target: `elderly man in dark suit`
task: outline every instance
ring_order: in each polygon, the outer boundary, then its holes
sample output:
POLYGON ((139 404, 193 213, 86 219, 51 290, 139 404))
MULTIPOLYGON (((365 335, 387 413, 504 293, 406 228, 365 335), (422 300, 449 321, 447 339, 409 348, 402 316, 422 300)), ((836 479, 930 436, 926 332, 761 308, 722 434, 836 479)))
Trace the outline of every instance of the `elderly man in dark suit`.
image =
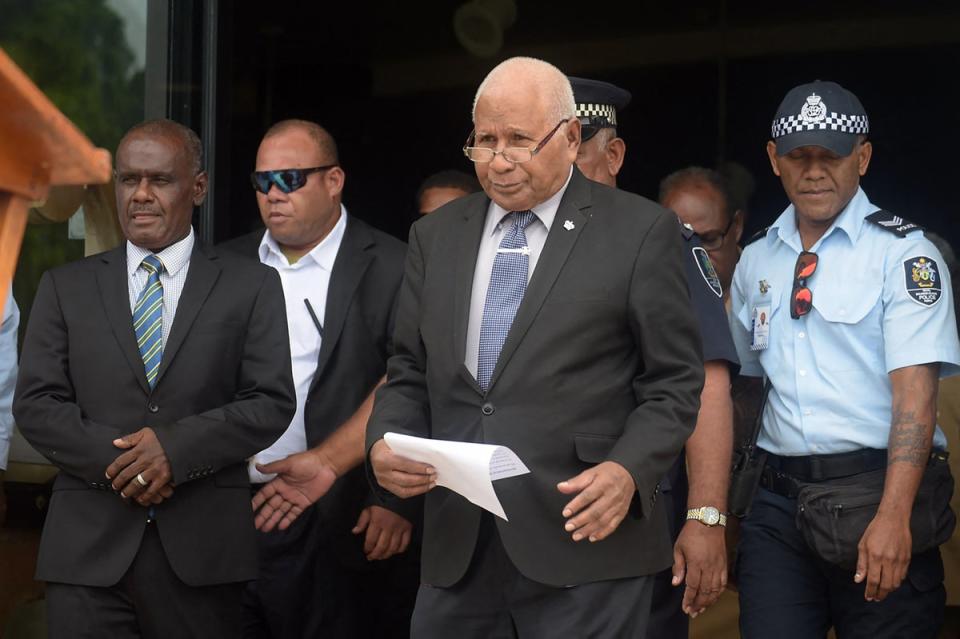
POLYGON ((41 544, 36 577, 46 581, 50 637, 237 637, 240 626, 240 597, 244 582, 256 576, 255 528, 250 510, 246 459, 271 443, 283 432, 295 409, 281 284, 275 270, 198 246, 191 225, 192 209, 203 201, 207 186, 198 137, 187 128, 165 119, 136 125, 123 138, 116 153, 116 188, 119 219, 128 241, 117 249, 48 271, 41 280, 27 330, 13 411, 19 428, 38 451, 59 467, 41 544))
POLYGON ((272 125, 261 142, 251 177, 265 228, 222 245, 278 270, 284 289, 298 411, 282 437, 251 460, 250 475, 257 491, 253 501, 258 508, 260 572, 244 593, 246 639, 317 637, 352 639, 356 637, 406 637, 418 580, 415 563, 402 556, 381 562, 408 549, 418 505, 396 500, 391 505, 400 515, 373 499, 361 468, 364 430, 373 402, 373 390, 385 374, 406 245, 349 215, 341 200, 346 178, 333 136, 317 123, 301 120, 285 120, 272 125), (304 513, 295 521, 280 518, 295 506, 304 513))
POLYGON ((676 215, 645 199, 589 181, 574 166, 581 135, 569 81, 557 68, 538 60, 514 57, 495 68, 480 85, 474 105, 474 129, 464 147, 485 192, 458 199, 416 223, 411 232, 388 379, 378 392, 366 436, 371 467, 379 486, 403 497, 426 493, 421 587, 411 628, 415 637, 642 637, 649 609, 653 574, 671 565, 671 547, 657 486, 694 427, 703 375, 700 341, 687 291, 676 215), (432 468, 394 454, 382 438, 386 432, 508 446, 522 458, 532 473, 496 482, 496 490, 510 521, 495 520, 459 495, 436 487, 432 468))

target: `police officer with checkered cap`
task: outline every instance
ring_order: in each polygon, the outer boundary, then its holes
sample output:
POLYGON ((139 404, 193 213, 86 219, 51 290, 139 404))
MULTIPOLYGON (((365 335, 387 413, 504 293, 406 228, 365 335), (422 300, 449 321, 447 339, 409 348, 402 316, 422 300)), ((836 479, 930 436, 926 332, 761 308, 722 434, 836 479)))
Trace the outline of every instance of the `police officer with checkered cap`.
POLYGON ((871 203, 860 184, 872 157, 868 116, 856 95, 834 82, 817 81, 790 89, 776 113, 767 150, 773 173, 779 177, 791 204, 747 245, 736 268, 731 293, 731 326, 745 376, 765 377, 770 385, 757 444, 767 457, 750 513, 742 521, 737 571, 741 610, 740 627, 744 639, 824 637, 832 625, 839 637, 934 638, 944 615, 943 567, 935 535, 924 534, 910 521, 917 493, 934 514, 953 521, 927 480, 943 476, 945 436, 936 423, 937 379, 960 372, 960 353, 949 276, 940 254, 918 226, 871 203), (851 500, 837 497, 826 519, 807 508, 799 511, 813 485, 823 490, 844 486, 883 492, 881 502, 858 519, 851 500), (829 534, 815 534, 810 521, 821 522, 829 534))
MULTIPOLYGON (((732 405, 729 392, 731 375, 737 374, 737 356, 727 324, 720 281, 707 253, 691 227, 678 225, 683 235, 687 280, 702 336, 706 376, 700 413, 695 430, 682 454, 661 483, 661 492, 667 508, 671 538, 675 541, 674 566, 656 576, 647 639, 686 637, 688 633, 688 614, 696 616, 718 598, 726 585, 726 555, 724 541, 726 494, 732 442, 732 405), (687 465, 691 469, 688 482, 687 465)), ((630 93, 610 83, 589 79, 570 77, 582 132, 582 139, 576 165, 588 178, 615 187, 617 175, 623 163, 626 145, 616 132, 618 110, 623 110, 630 101, 630 93)))
POLYGON ((570 76, 569 80, 573 89, 576 103, 576 114, 581 124, 581 145, 578 152, 577 167, 590 179, 602 183, 615 184, 617 175, 623 164, 626 146, 624 141, 617 136, 617 111, 626 108, 632 97, 628 91, 607 82, 570 76))

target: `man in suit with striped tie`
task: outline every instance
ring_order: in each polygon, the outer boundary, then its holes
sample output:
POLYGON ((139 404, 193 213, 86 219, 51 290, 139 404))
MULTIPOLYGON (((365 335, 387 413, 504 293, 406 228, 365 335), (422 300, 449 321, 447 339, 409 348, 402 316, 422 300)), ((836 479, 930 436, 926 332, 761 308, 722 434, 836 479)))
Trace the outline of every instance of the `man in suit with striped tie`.
POLYGON ((259 264, 220 254, 197 245, 191 224, 193 208, 204 200, 207 184, 199 138, 190 129, 165 119, 135 125, 123 138, 116 153, 117 210, 127 241, 116 249, 47 271, 41 280, 27 329, 14 406, 17 425, 36 449, 61 469, 54 486, 38 559, 37 579, 46 580, 49 637, 234 637, 239 635, 241 593, 244 582, 256 577, 256 550, 245 460, 274 441, 284 431, 295 409, 282 289, 276 272, 259 264))

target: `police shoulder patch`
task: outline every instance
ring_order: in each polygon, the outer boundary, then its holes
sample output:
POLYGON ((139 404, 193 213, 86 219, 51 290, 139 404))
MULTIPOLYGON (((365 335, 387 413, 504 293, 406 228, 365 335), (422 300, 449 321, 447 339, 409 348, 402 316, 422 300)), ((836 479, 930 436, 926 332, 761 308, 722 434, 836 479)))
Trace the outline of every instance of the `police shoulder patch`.
POLYGON ((928 256, 915 256, 904 261, 903 265, 905 277, 905 289, 908 296, 914 301, 922 306, 931 307, 939 301, 942 295, 941 279, 937 263, 928 256))
POLYGON ((701 247, 694 247, 692 250, 696 263, 701 274, 707 284, 710 288, 718 297, 722 297, 722 286, 714 267, 705 249, 701 247))
POLYGON ((744 244, 744 247, 766 236, 767 233, 770 227, 768 226, 758 231, 751 236, 744 244))
POLYGON ((922 229, 923 227, 892 213, 881 209, 866 217, 866 220, 895 235, 902 238, 906 237, 908 233, 922 229))

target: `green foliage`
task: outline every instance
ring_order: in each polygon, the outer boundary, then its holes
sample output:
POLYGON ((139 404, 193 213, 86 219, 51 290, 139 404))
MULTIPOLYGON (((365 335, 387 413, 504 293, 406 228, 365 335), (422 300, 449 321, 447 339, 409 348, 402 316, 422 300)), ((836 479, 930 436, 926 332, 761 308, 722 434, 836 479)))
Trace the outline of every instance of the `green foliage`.
POLYGON ((124 37, 123 20, 101 0, 0 0, 0 45, 62 112, 69 118, 97 145, 113 150, 125 130, 143 118, 143 71, 131 74, 134 56, 124 37))
MULTIPOLYGON (((123 20, 102 0, 0 0, 0 46, 64 114, 98 146, 114 151, 122 135, 129 127, 143 119, 144 78, 142 70, 133 72, 134 56, 125 38, 123 20)), ((40 277, 46 269, 83 257, 83 242, 67 239, 67 223, 28 225, 22 246, 14 284, 14 293, 22 312, 21 332, 25 326, 40 277)))

